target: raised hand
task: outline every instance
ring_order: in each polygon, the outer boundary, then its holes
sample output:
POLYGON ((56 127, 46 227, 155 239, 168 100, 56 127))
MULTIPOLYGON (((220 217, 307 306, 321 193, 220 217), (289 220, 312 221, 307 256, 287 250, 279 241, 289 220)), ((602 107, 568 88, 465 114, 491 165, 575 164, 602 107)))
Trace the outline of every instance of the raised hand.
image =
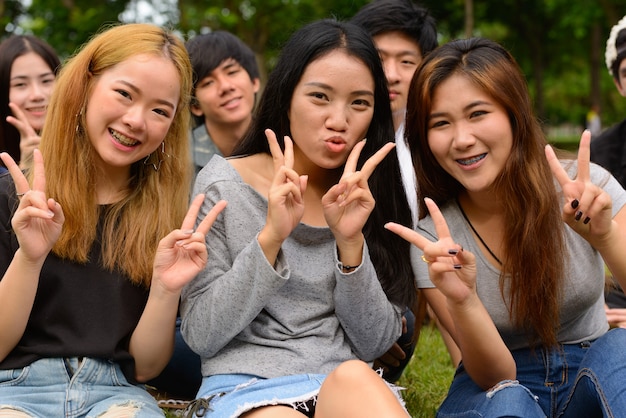
POLYGON ((341 179, 336 185, 329 189, 322 199, 324 214, 327 223, 337 240, 349 241, 355 237, 361 235, 364 226, 375 205, 375 201, 369 188, 368 179, 378 165, 395 146, 392 142, 386 144, 366 161, 361 170, 357 172, 357 165, 361 151, 365 145, 365 139, 354 146, 347 159, 341 179))
POLYGON ((437 205, 429 197, 424 200, 434 224, 439 241, 433 242, 411 229, 392 222, 386 224, 385 228, 393 232, 422 250, 423 254, 422 260, 428 264, 429 273, 432 283, 451 301, 458 304, 464 303, 471 296, 476 294, 476 271, 475 256, 470 252, 465 250, 452 239, 446 222, 437 205))
POLYGON ((268 193, 268 210, 265 229, 269 232, 273 241, 281 244, 291 233, 301 220, 304 213, 304 194, 307 184, 307 176, 301 176, 293 169, 294 161, 293 142, 288 136, 284 137, 284 154, 281 150, 275 134, 271 129, 265 131, 273 161, 274 169, 274 177, 268 193))
POLYGON ((45 258, 59 238, 65 218, 61 206, 54 199, 46 197, 46 182, 43 159, 39 150, 35 149, 33 153, 33 168, 34 172, 32 189, 23 173, 10 155, 6 153, 1 153, 0 157, 8 169, 14 181, 16 193, 20 200, 19 205, 11 221, 13 229, 20 245, 20 249, 24 256, 33 261, 40 261, 45 258))
POLYGON ((215 204, 194 231, 194 226, 200 209, 203 203, 205 195, 200 193, 193 200, 180 228, 171 232, 159 242, 153 266, 153 285, 159 283, 168 291, 176 293, 186 284, 199 274, 205 266, 208 258, 208 253, 205 240, 206 236, 220 212, 226 207, 227 202, 222 200, 215 204))
POLYGON ((561 186, 565 200, 565 204, 563 208, 563 219, 568 225, 592 244, 610 233, 612 221, 612 201, 609 195, 600 187, 592 183, 590 179, 590 146, 591 134, 586 129, 581 136, 577 161, 577 176, 571 180, 550 146, 546 146, 545 153, 552 172, 561 186))
POLYGON ((41 139, 38 133, 33 129, 26 116, 18 106, 9 102, 9 106, 14 116, 9 116, 6 118, 7 122, 14 126, 20 132, 20 152, 21 156, 20 167, 23 169, 28 161, 32 158, 32 154, 35 148, 39 146, 41 139))

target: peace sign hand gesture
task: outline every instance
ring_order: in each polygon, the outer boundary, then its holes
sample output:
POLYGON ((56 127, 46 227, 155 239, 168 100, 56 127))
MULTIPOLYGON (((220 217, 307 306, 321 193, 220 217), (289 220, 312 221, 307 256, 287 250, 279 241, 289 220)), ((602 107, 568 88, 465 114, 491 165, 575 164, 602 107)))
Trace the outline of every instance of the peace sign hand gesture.
POLYGON ((24 113, 15 103, 9 103, 9 106, 14 116, 7 116, 6 120, 18 130, 20 134, 20 144, 19 142, 21 156, 20 167, 25 169, 25 162, 29 161, 35 148, 39 146, 41 139, 37 132, 32 127, 24 113))
POLYGON ((155 256, 153 268, 153 285, 157 283, 161 284, 165 290, 174 293, 179 293, 185 285, 200 273, 205 266, 208 258, 208 253, 205 240, 206 236, 220 212, 226 207, 227 202, 223 200, 216 203, 194 231, 194 226, 200 209, 203 203, 205 195, 200 193, 193 200, 180 228, 171 232, 160 241, 155 256))
POLYGON ((304 213, 304 195, 307 185, 308 176, 301 176, 293 169, 294 161, 293 142, 288 136, 284 136, 284 154, 280 149, 275 133, 268 128, 265 132, 273 160, 274 176, 268 195, 268 210, 265 229, 271 237, 272 241, 280 245, 291 233, 301 220, 304 213))
POLYGON ((0 157, 8 169, 14 181, 16 192, 20 200, 19 205, 11 221, 12 226, 18 240, 21 252, 30 260, 39 262, 46 257, 60 236, 65 218, 61 206, 54 199, 46 197, 46 182, 43 158, 39 150, 35 149, 33 153, 33 168, 34 172, 32 189, 23 173, 10 155, 6 153, 1 153, 0 157))
POLYGON ((368 181, 373 172, 378 165, 396 145, 391 142, 387 143, 366 161, 360 171, 357 171, 357 164, 361 153, 365 145, 365 139, 355 145, 348 156, 341 179, 337 184, 329 189, 322 199, 325 219, 337 241, 347 242, 362 234, 362 230, 375 205, 375 201, 369 188, 368 181))
POLYGON ((475 257, 471 252, 464 250, 460 245, 455 243, 452 238, 446 222, 438 207, 432 199, 424 198, 434 225, 439 241, 433 242, 411 229, 396 223, 391 222, 386 224, 385 228, 397 234, 423 251, 422 260, 428 264, 429 274, 432 282, 447 298, 450 302, 461 305, 477 296, 476 291, 476 268, 475 257))
POLYGON ((591 135, 589 130, 585 130, 581 137, 578 154, 578 171, 575 179, 571 179, 557 158, 552 147, 546 146, 545 153, 552 172, 561 186, 565 200, 562 215, 565 222, 574 230, 594 246, 608 238, 612 225, 612 201, 610 196, 600 187, 592 183, 590 179, 590 145, 591 135))

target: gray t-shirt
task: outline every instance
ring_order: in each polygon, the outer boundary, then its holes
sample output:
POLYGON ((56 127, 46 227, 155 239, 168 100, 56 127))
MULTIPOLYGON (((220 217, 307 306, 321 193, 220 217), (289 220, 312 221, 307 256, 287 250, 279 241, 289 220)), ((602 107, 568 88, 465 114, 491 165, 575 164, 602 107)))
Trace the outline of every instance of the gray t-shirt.
POLYGON ((299 224, 283 244, 274 267, 268 263, 256 238, 258 233, 265 224, 267 212, 267 200, 242 180, 237 171, 222 157, 214 156, 197 177, 193 195, 205 192, 206 198, 200 216, 204 216, 217 201, 225 199, 229 204, 220 215, 207 236, 208 262, 202 273, 184 288, 181 302, 182 334, 189 346, 201 356, 203 375, 242 373, 268 377, 307 373, 328 373, 344 361, 357 358, 369 362, 386 352, 401 334, 401 309, 389 302, 381 286, 365 246, 362 264, 350 274, 343 274, 339 268, 335 240, 329 228, 299 224))
MULTIPOLYGON (((599 253, 583 238, 566 225, 565 230, 568 253, 563 300, 560 313, 560 329, 557 336, 558 341, 564 344, 576 343, 597 338, 609 330, 604 308, 604 263, 599 253)), ((487 309, 505 343, 510 350, 528 347, 529 341, 523 330, 515 328, 510 320, 508 308, 500 293, 499 282, 500 271, 491 264, 483 255, 456 203, 452 201, 441 207, 441 211, 446 220, 453 240, 476 255, 477 271, 477 290, 479 297, 487 309)), ((601 185, 613 200, 613 216, 626 204, 626 193, 615 179, 605 170, 595 164, 591 164, 591 180, 594 184, 601 185)), ((416 281, 419 288, 435 288, 428 275, 428 267, 421 259, 422 251, 413 245, 411 251, 411 260, 416 276, 416 281)), ((436 240, 436 234, 431 218, 427 216, 419 222, 417 231, 432 240, 436 240)), ((571 176, 576 170, 575 163, 563 162, 571 176)), ((505 296, 509 292, 505 286, 505 296)))

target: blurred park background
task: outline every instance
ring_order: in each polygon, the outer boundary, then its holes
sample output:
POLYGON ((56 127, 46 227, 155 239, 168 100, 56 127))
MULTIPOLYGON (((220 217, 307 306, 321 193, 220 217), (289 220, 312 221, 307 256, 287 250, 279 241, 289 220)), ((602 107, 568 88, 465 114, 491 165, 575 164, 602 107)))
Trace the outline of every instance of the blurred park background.
MULTIPOLYGON (((586 114, 593 105, 599 107, 603 129, 626 117, 626 102, 616 91, 604 63, 604 51, 610 28, 626 13, 626 0, 421 0, 437 20, 440 44, 455 38, 482 36, 499 41, 513 53, 526 74, 533 96, 537 113, 545 125, 550 138, 556 141, 576 141, 584 125, 586 114)), ((231 31, 248 43, 256 53, 262 72, 262 83, 274 64, 282 45, 294 30, 313 20, 326 17, 349 19, 367 0, 51 0, 0 0, 0 40, 14 33, 30 33, 42 37, 56 49, 62 58, 66 58, 104 25, 116 22, 149 22, 174 28, 185 40, 198 33, 220 29, 231 31)))

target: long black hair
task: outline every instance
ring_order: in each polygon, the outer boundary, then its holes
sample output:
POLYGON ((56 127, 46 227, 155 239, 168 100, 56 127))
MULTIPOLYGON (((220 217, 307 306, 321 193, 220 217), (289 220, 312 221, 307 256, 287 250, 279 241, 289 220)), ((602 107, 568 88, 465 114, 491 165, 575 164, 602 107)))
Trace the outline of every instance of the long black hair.
MULTIPOLYGON (((374 114, 367 133, 367 142, 360 156, 359 167, 387 142, 394 141, 394 130, 386 80, 379 55, 369 35, 361 28, 353 24, 329 19, 324 19, 306 25, 293 34, 282 50, 278 63, 271 73, 257 108, 257 112, 249 129, 234 151, 233 155, 247 155, 270 152, 264 131, 269 128, 275 132, 282 149, 285 135, 291 136, 288 113, 293 93, 305 70, 311 62, 333 51, 340 49, 361 61, 371 72, 374 82, 374 114)), ((385 222, 393 221, 410 227, 412 223, 411 213, 403 187, 397 156, 394 149, 380 164, 369 179, 369 186, 377 204, 365 225, 363 232, 369 249, 369 253, 383 288, 391 301, 402 307, 412 306, 416 296, 416 288, 409 257, 410 245, 404 240, 384 229, 385 222)))

